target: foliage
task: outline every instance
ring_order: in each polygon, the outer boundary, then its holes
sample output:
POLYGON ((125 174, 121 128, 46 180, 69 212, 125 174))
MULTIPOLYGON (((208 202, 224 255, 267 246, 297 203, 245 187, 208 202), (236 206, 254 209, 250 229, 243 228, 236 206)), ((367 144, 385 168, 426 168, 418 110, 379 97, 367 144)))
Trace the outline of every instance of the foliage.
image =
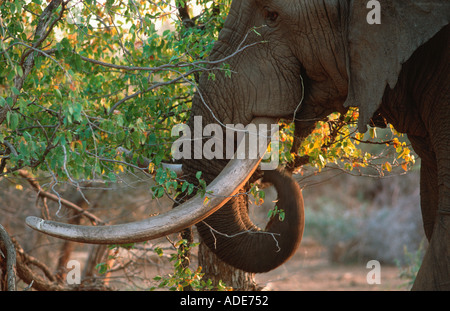
MULTIPOLYGON (((149 290, 153 291, 160 289, 166 289, 172 291, 182 291, 186 290, 203 291, 215 290, 222 291, 226 291, 232 289, 225 285, 222 281, 215 285, 209 280, 204 280, 204 274, 201 267, 197 267, 194 271, 189 266, 190 257, 189 253, 200 244, 198 243, 190 243, 184 239, 174 242, 167 238, 171 245, 171 250, 164 250, 160 247, 156 247, 152 248, 152 252, 156 253, 161 258, 167 258, 173 268, 173 272, 165 275, 158 275, 152 278, 157 282, 157 286, 150 287, 149 290)), ((130 250, 135 249, 135 243, 130 244, 114 245, 109 245, 108 249, 113 251, 106 257, 106 261, 98 263, 95 268, 99 274, 104 275, 111 271, 112 267, 109 264, 109 260, 119 258, 119 249, 130 250)))
MULTIPOLYGON (((202 268, 198 267, 194 272, 184 262, 189 259, 186 254, 194 247, 198 246, 198 243, 194 243, 189 245, 187 240, 182 239, 182 240, 172 244, 176 251, 173 255, 172 253, 169 261, 173 264, 174 269, 174 273, 163 276, 157 276, 153 279, 159 283, 157 287, 153 287, 149 290, 154 290, 164 288, 166 288, 172 291, 182 291, 188 289, 196 291, 217 290, 222 291, 231 289, 221 282, 215 287, 210 280, 203 280, 204 273, 201 273, 202 268)), ((159 247, 155 251, 161 258, 163 255, 163 251, 159 247)))
MULTIPOLYGON (((160 176, 166 174, 160 166, 161 159, 170 159, 171 127, 187 120, 196 77, 204 69, 207 62, 202 61, 208 54, 225 18, 230 1, 215 2, 210 0, 195 1, 201 13, 192 19, 195 24, 189 27, 175 13, 190 10, 185 1, 167 2, 97 0, 69 1, 14 0, 0 3, 0 67, 0 149, 2 153, 0 176, 25 168, 48 172, 54 177, 54 183, 65 181, 76 183, 90 179, 102 179, 113 182, 118 180, 117 174, 131 168, 137 168, 141 157, 151 158, 151 168, 160 176), (134 157, 128 163, 117 150, 121 147, 131 151, 134 157)), ((182 186, 170 178, 163 183, 166 188, 182 186)), ((156 196, 162 195, 162 190, 156 190, 156 196)))
POLYGON ((268 218, 270 219, 274 217, 278 216, 279 221, 284 221, 285 217, 285 213, 283 209, 279 209, 276 205, 273 209, 269 210, 268 214, 268 218))
POLYGON ((377 171, 378 175, 381 176, 392 171, 396 167, 401 167, 403 171, 407 171, 415 164, 415 158, 409 147, 408 142, 390 125, 384 130, 371 127, 367 133, 358 133, 356 125, 359 114, 357 109, 352 108, 344 115, 333 113, 324 121, 318 121, 314 130, 303 142, 298 152, 292 152, 290 148, 294 140, 294 124, 282 123, 283 130, 280 136, 280 158, 283 163, 290 162, 299 156, 308 156, 308 164, 320 171, 328 165, 333 165, 347 172, 364 169, 369 167, 377 171), (384 150, 376 147, 375 153, 369 152, 367 145, 385 146, 384 150), (383 137, 378 137, 377 132, 384 132, 383 137))

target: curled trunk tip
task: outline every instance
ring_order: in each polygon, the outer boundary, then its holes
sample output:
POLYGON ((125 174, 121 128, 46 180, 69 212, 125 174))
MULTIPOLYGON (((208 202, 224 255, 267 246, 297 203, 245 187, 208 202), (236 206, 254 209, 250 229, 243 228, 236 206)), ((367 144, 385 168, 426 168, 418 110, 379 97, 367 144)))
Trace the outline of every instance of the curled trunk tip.
POLYGON ((253 224, 248 215, 248 202, 246 193, 242 193, 204 221, 196 225, 204 242, 221 260, 238 269, 253 273, 260 273, 267 272, 276 268, 285 262, 294 255, 300 244, 304 229, 304 207, 302 194, 299 185, 288 173, 277 170, 264 172, 264 181, 272 183, 277 191, 278 197, 277 208, 284 213, 284 220, 277 214, 271 217, 264 231, 253 224))

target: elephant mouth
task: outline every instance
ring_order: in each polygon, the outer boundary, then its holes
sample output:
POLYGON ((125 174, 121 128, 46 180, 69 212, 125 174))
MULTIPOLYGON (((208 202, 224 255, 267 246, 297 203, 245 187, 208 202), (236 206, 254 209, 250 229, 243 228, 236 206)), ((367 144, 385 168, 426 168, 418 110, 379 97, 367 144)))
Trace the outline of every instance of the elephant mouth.
MULTIPOLYGON (((203 220, 218 210, 231 199, 248 180, 257 168, 266 150, 259 150, 257 159, 234 157, 221 172, 206 188, 207 197, 197 196, 164 214, 134 222, 123 224, 100 226, 86 226, 67 224, 43 219, 31 216, 26 218, 27 225, 32 228, 48 235, 67 240, 78 242, 94 244, 121 244, 146 241, 175 233, 192 226, 203 220)), ((256 125, 277 123, 277 120, 270 118, 256 118, 251 122, 256 125)), ((240 143, 245 143, 245 139, 240 143)))

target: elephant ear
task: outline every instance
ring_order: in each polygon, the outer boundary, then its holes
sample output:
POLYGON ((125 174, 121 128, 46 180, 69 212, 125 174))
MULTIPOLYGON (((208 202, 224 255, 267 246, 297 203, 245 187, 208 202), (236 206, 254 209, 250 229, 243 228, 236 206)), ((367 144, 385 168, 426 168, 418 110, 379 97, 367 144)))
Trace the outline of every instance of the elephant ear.
POLYGON ((381 24, 369 24, 368 15, 371 11, 367 1, 355 0, 350 8, 348 31, 348 63, 347 67, 349 78, 349 85, 348 96, 344 106, 359 107, 360 113, 358 128, 360 132, 365 132, 369 121, 380 106, 385 89, 388 84, 391 89, 395 87, 403 63, 409 59, 416 49, 430 39, 450 21, 450 1, 446 0, 421 1, 401 0, 368 1, 370 3, 381 4, 381 24))

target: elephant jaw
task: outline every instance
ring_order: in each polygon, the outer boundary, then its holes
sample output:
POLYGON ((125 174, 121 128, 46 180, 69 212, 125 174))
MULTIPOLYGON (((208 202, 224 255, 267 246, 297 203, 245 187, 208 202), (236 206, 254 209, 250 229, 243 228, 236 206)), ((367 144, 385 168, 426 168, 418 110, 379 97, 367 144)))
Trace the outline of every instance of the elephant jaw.
MULTIPOLYGON (((165 236, 177 232, 194 225, 211 215, 231 199, 248 180, 259 164, 266 150, 259 150, 257 159, 238 159, 242 157, 235 156, 222 171, 206 188, 206 197, 197 196, 164 214, 138 221, 124 224, 101 226, 84 226, 67 224, 53 221, 44 220, 40 218, 31 216, 26 218, 27 225, 40 232, 59 238, 78 242, 96 244, 122 244, 145 241, 165 236)), ((269 118, 256 118, 251 122, 256 125, 263 124, 275 124, 277 120, 269 118)), ((249 140, 245 139, 241 144, 249 140)))

